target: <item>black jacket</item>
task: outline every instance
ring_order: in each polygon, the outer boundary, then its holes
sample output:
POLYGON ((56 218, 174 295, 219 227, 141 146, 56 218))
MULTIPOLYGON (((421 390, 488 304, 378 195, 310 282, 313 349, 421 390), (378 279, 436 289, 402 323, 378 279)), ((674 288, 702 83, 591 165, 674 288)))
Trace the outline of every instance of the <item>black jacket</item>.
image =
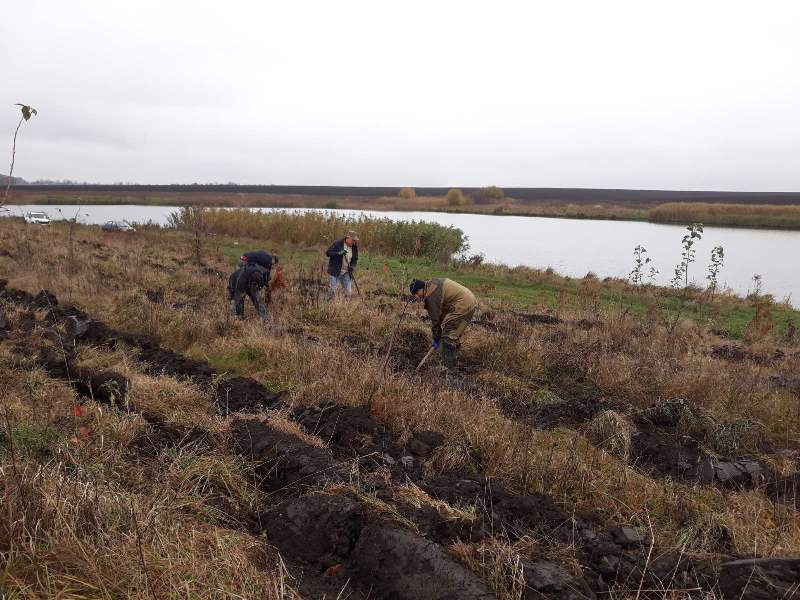
POLYGON ((261 250, 245 252, 240 259, 241 261, 240 266, 244 266, 248 265, 253 266, 258 266, 262 268, 266 271, 266 279, 268 282, 271 277, 271 270, 273 262, 273 257, 265 251, 261 250))
MULTIPOLYGON (((340 254, 344 247, 345 238, 343 238, 333 242, 325 254, 329 257, 328 274, 337 277, 342 273, 342 264, 344 256, 340 254)), ((358 259, 358 247, 355 242, 352 247, 352 259, 349 265, 349 271, 356 267, 358 259)))
POLYGON ((266 269, 271 270, 273 259, 272 255, 262 250, 253 251, 245 252, 241 257, 241 261, 244 263, 255 263, 266 269))
POLYGON ((254 263, 246 263, 231 274, 228 283, 228 287, 229 299, 233 299, 235 295, 245 293, 249 290, 258 290, 263 288, 269 283, 270 275, 269 270, 265 269, 258 264, 254 263))

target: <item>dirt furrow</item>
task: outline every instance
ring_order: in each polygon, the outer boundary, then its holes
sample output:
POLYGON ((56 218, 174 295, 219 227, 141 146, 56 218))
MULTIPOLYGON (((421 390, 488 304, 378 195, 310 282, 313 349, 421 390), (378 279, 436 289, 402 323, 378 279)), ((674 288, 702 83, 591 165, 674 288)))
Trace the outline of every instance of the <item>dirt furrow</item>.
MULTIPOLYGON (((549 497, 540 494, 516 495, 480 475, 455 472, 426 477, 420 466, 442 440, 437 432, 419 432, 403 445, 363 407, 328 405, 297 410, 293 416, 306 430, 328 441, 329 450, 315 447, 256 418, 235 418, 230 429, 237 451, 257 464, 262 488, 277 502, 258 515, 257 525, 283 554, 306 568, 300 587, 313 597, 345 588, 352 598, 493 598, 485 584, 446 552, 443 546, 454 540, 481 541, 491 536, 509 541, 530 535, 575 545, 583 576, 576 576, 554 562, 522 560, 521 574, 526 586, 525 598, 589 598, 608 593, 612 585, 628 588, 707 590, 717 589, 716 578, 709 568, 676 553, 649 554, 649 540, 633 528, 608 525, 594 515, 568 516, 549 497), (397 484, 412 482, 432 497, 463 508, 477 507, 477 519, 457 525, 434 509, 412 506, 397 494, 397 484), (366 497, 341 491, 348 485, 392 508, 401 519, 378 515, 366 497), (406 518, 406 528, 397 524, 406 518)), ((56 298, 44 292, 36 296, 3 288, 0 298, 34 309, 50 309, 43 325, 48 335, 62 350, 83 343, 112 347, 120 342, 135 349, 149 372, 185 377, 212 391, 221 414, 242 410, 257 411, 280 404, 280 398, 250 378, 231 378, 222 395, 214 384, 215 371, 206 363, 187 358, 163 348, 153 340, 115 331, 77 309, 58 307, 56 298)), ((57 376, 73 380, 78 391, 102 400, 103 389, 125 387, 125 382, 108 374, 87 373, 70 365, 68 351, 62 356, 41 354, 42 365, 57 376)), ((800 580, 800 570, 793 561, 763 559, 752 568, 780 591, 800 580)), ((724 597, 755 598, 745 579, 725 581, 724 597), (744 581, 738 589, 731 581, 744 581)), ((723 570, 739 573, 744 567, 739 561, 724 563, 723 570)), ((168 440, 187 437, 188 431, 163 435, 168 440)), ((119 401, 111 392, 106 401, 119 401)))

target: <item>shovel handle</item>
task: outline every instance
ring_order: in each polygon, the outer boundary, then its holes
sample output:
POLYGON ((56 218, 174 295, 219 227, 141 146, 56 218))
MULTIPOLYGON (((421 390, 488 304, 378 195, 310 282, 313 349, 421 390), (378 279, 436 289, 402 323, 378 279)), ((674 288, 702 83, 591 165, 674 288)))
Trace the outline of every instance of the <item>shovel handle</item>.
POLYGON ((420 369, 427 361, 434 352, 436 349, 436 347, 432 346, 430 348, 418 365, 415 370, 415 372, 419 371, 420 369))

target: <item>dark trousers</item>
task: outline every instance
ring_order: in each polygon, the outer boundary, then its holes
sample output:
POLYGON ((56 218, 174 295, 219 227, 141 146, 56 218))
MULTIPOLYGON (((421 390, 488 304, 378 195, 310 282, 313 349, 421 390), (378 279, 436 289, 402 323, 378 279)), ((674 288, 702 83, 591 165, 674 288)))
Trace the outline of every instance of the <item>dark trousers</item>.
POLYGON ((249 297, 258 315, 263 318, 266 318, 267 314, 266 306, 260 297, 260 292, 266 283, 262 274, 258 272, 255 268, 245 266, 238 269, 230 276, 228 286, 229 297, 231 305, 231 315, 238 317, 244 317, 244 312, 245 296, 249 297))

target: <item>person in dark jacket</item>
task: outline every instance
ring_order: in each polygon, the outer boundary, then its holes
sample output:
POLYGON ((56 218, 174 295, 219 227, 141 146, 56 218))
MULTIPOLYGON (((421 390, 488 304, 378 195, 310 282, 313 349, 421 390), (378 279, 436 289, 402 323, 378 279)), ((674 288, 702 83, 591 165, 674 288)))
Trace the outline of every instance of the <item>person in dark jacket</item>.
POLYGON ((259 296, 260 290, 267 288, 270 280, 272 266, 278 262, 278 257, 261 250, 246 252, 241 256, 239 266, 231 275, 228 282, 228 293, 231 304, 231 313, 235 316, 244 317, 244 298, 246 294, 251 300, 258 315, 263 318, 267 318, 267 312, 265 304, 259 296))
POLYGON ((477 302, 472 292, 464 286, 450 279, 444 278, 434 278, 427 281, 417 280, 412 281, 410 288, 411 294, 424 301, 425 307, 431 319, 431 325, 433 341, 431 346, 437 349, 441 347, 443 365, 449 369, 455 368, 460 344, 460 338, 472 320, 477 307, 477 302))
POLYGON ((326 252, 328 259, 329 289, 328 296, 332 299, 340 284, 348 297, 352 294, 352 275, 358 261, 358 237, 355 231, 349 231, 346 236, 333 242, 326 252))

